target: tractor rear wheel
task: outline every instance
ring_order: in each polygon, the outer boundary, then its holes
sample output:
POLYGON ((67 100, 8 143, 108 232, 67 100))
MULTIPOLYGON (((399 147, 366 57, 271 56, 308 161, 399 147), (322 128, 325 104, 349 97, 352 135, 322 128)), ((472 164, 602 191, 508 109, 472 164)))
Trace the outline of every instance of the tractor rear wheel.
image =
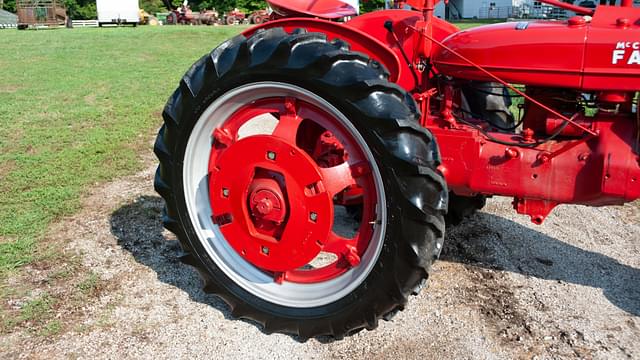
POLYGON ((440 160, 434 137, 419 125, 415 101, 404 90, 388 81, 388 73, 379 63, 351 50, 341 40, 328 41, 324 34, 310 33, 300 29, 288 34, 281 28, 258 31, 248 39, 241 35, 226 41, 191 67, 166 105, 154 150, 160 161, 154 186, 165 200, 164 226, 176 234, 183 249, 182 261, 197 268, 203 279, 205 292, 216 294, 229 304, 233 317, 248 318, 260 323, 266 332, 286 332, 304 339, 325 334, 339 338, 364 328, 375 329, 380 318, 388 319, 404 307, 410 294, 416 294, 424 285, 432 262, 438 257, 442 246, 448 192, 442 176, 436 169, 440 160), (361 217, 351 222, 339 200, 347 189, 360 194, 361 217))

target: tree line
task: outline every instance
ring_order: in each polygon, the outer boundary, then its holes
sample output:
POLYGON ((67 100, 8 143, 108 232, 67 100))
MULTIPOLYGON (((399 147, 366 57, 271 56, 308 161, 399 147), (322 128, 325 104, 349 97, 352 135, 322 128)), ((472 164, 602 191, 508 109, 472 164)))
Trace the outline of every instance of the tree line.
MULTIPOLYGON (((266 9, 266 1, 254 0, 197 0, 195 1, 189 1, 189 5, 194 11, 215 8, 219 11, 227 11, 236 7, 242 10, 249 12, 260 9, 266 9)), ((73 19, 95 19, 97 16, 95 0, 60 0, 59 2, 65 6, 67 10, 67 14, 73 19)), ((162 0, 139 0, 139 6, 149 13, 166 12, 168 11, 162 0)), ((16 13, 16 0, 4 0, 4 10, 16 13)), ((175 7, 179 7, 182 4, 183 0, 170 0, 175 7)))
MULTIPOLYGON (((190 7, 195 11, 214 8, 220 12, 224 12, 234 8, 238 8, 246 12, 251 12, 257 10, 266 8, 266 2, 261 0, 195 0, 189 2, 190 7)), ((59 0, 67 8, 67 13, 73 19, 94 19, 97 17, 95 0, 59 0)), ((159 12, 168 12, 162 0, 139 0, 139 4, 141 8, 152 14, 159 12)), ((365 1, 361 1, 361 11, 366 12, 384 7, 384 0, 369 0, 365 1)), ((16 0, 4 0, 4 9, 14 13, 16 12, 16 0)), ((180 6, 184 0, 171 0, 172 4, 176 7, 180 6)))

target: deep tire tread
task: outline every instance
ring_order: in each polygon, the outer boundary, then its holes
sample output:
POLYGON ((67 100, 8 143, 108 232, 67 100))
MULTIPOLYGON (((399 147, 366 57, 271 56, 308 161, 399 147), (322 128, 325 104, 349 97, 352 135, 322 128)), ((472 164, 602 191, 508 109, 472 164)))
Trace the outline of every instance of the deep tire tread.
POLYGON ((218 295, 228 303, 233 317, 251 319, 262 324, 264 333, 281 332, 293 333, 302 340, 321 335, 330 335, 338 339, 363 329, 374 330, 380 318, 388 320, 404 308, 410 295, 414 295, 423 287, 432 263, 439 253, 444 235, 444 217, 447 199, 447 188, 442 176, 436 169, 439 164, 439 151, 432 135, 418 124, 419 115, 414 99, 398 85, 388 82, 389 73, 381 64, 361 53, 351 52, 349 44, 339 39, 328 42, 325 35, 298 29, 289 34, 279 27, 257 32, 248 39, 240 35, 225 42, 194 64, 184 76, 179 87, 168 101, 163 113, 165 124, 160 130, 154 149, 160 161, 154 184, 158 193, 167 201, 163 218, 164 226, 178 236, 184 252, 180 260, 195 267, 203 275, 205 292, 218 295), (355 126, 372 128, 372 138, 384 150, 374 154, 384 164, 391 164, 395 171, 386 180, 395 197, 390 206, 401 208, 402 219, 392 244, 384 246, 383 251, 392 263, 384 271, 375 268, 369 277, 376 276, 384 283, 367 287, 372 300, 365 304, 353 303, 357 311, 341 310, 338 316, 305 319, 279 316, 257 309, 234 294, 228 287, 216 283, 203 260, 195 253, 177 214, 176 195, 181 189, 174 187, 175 166, 183 161, 175 156, 178 139, 187 130, 185 124, 202 110, 202 103, 211 100, 205 97, 212 91, 210 84, 216 82, 235 82, 234 74, 269 68, 277 70, 293 82, 298 77, 309 78, 308 85, 318 92, 328 87, 335 101, 343 101, 364 119, 354 118, 355 126), (416 183, 425 188, 415 188, 416 183))

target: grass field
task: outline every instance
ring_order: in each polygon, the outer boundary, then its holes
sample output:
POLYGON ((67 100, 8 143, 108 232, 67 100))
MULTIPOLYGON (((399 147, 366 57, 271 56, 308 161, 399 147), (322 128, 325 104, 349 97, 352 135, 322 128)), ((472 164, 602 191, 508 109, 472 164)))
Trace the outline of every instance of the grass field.
POLYGON ((34 244, 45 236, 46 229, 51 222, 76 210, 82 193, 87 187, 136 170, 139 165, 135 155, 140 151, 150 151, 147 134, 160 125, 160 113, 166 100, 190 65, 220 42, 237 32, 239 28, 187 27, 157 28, 135 28, 26 31, 3 30, 0 34, 0 139, 0 278, 16 268, 33 260, 36 253, 34 244))

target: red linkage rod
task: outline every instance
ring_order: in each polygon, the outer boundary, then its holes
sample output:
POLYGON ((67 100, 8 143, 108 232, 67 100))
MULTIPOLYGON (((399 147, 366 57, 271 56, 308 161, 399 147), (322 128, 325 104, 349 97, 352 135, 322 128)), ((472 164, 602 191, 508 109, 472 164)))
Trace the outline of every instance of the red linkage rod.
MULTIPOLYGON (((563 120, 584 131, 593 136, 597 136, 598 134, 592 130, 585 127, 579 124, 549 107, 536 100, 490 72, 462 55, 431 36, 423 32, 422 34, 430 40, 453 54, 503 85, 504 85, 521 96, 563 120)), ((416 27, 411 26, 415 31, 420 32, 416 27)))

